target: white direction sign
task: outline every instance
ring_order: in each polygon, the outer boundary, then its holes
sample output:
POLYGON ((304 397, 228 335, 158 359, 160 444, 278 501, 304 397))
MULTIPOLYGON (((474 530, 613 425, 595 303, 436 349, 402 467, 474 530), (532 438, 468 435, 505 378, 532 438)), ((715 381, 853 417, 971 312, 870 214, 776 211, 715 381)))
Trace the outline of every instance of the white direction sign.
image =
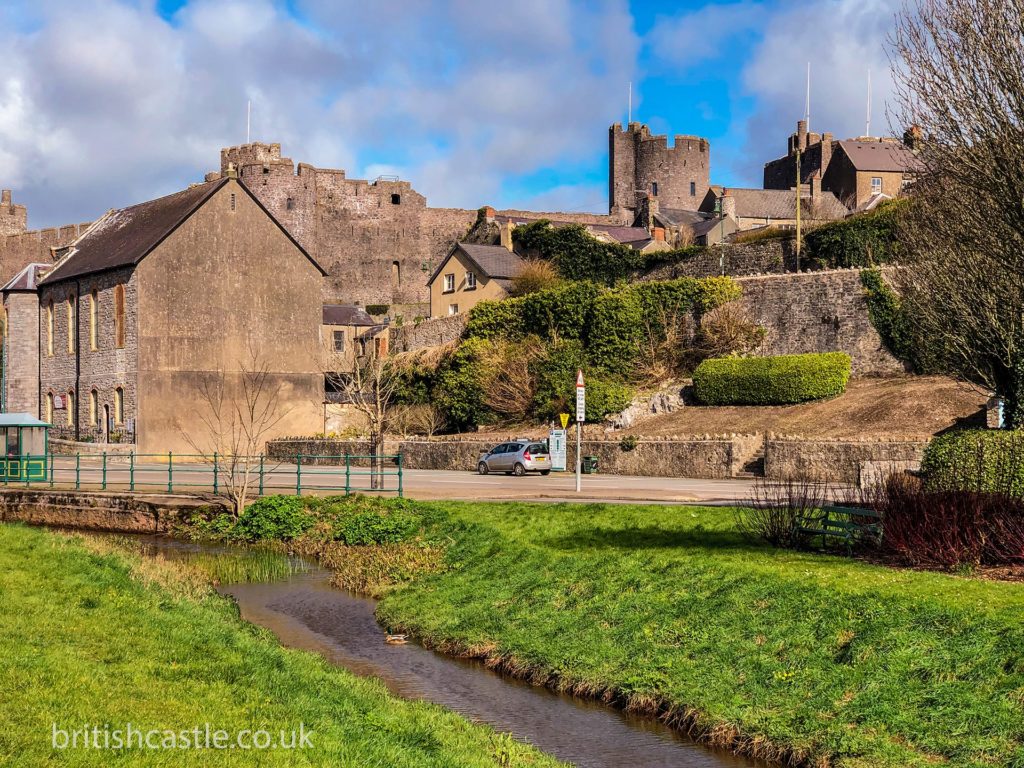
POLYGON ((585 421, 585 387, 583 374, 582 370, 579 369, 576 384, 576 421, 581 423, 585 421))

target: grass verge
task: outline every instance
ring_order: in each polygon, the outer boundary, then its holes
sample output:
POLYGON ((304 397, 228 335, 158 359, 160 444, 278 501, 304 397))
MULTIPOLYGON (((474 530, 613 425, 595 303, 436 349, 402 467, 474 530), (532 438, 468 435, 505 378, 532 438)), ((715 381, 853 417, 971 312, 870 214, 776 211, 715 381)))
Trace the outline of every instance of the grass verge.
POLYGON ((439 650, 475 657, 534 682, 601 698, 627 708, 656 714, 699 738, 761 757, 814 766, 1001 766, 1024 767, 1024 586, 893 569, 836 557, 776 550, 750 543, 735 532, 732 510, 717 508, 446 503, 431 505, 462 525, 447 550, 445 571, 421 575, 385 594, 377 613, 391 629, 411 632, 439 650))
POLYGON ((271 765, 418 766, 555 766, 553 759, 433 705, 396 700, 378 683, 336 669, 314 654, 283 649, 271 634, 241 621, 233 604, 212 592, 203 573, 190 565, 120 553, 115 543, 76 538, 16 525, 0 526, 0 765, 35 766, 55 762, 71 766, 131 765, 164 766, 271 765), (53 750, 51 727, 74 729, 88 724, 121 727, 129 722, 138 728, 180 731, 207 724, 232 733, 246 729, 265 729, 272 734, 304 727, 311 732, 312 749, 245 752, 226 750, 124 750, 117 754, 99 749, 53 750))

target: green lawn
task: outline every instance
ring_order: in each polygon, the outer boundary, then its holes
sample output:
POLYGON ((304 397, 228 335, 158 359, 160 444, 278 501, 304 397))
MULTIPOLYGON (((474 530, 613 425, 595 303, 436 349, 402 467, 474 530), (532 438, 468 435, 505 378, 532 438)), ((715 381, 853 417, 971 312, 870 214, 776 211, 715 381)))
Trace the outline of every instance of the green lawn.
POLYGON ((195 574, 179 573, 171 566, 109 552, 56 534, 20 526, 0 525, 0 766, 37 766, 49 763, 72 766, 139 765, 156 766, 267 765, 395 766, 555 766, 555 761, 434 705, 401 701, 389 695, 382 685, 333 668, 314 654, 283 649, 269 633, 241 622, 233 606, 200 584, 195 574), (207 724, 233 733, 241 729, 310 730, 313 748, 293 751, 134 750, 118 753, 94 749, 52 750, 52 723, 63 729, 105 724, 180 731, 207 724))
POLYGON ((893 570, 835 557, 779 551, 747 543, 733 532, 733 511, 714 508, 437 503, 467 527, 460 533, 456 525, 448 557, 454 567, 446 573, 426 575, 385 595, 378 615, 392 627, 408 629, 433 644, 501 657, 519 671, 551 672, 582 690, 621 692, 639 704, 658 702, 689 714, 722 742, 737 732, 766 751, 793 749, 797 756, 838 766, 1024 766, 1024 584, 995 583, 930 573, 893 570))

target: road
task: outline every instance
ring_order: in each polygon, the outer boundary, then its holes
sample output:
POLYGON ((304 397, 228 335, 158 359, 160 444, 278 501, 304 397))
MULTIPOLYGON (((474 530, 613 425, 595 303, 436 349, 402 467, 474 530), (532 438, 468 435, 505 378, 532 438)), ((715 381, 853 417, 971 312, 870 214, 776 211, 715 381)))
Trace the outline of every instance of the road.
MULTIPOLYGON (((755 481, 747 479, 713 480, 602 475, 583 475, 581 493, 575 493, 575 476, 571 473, 553 473, 549 476, 531 475, 519 477, 496 474, 481 476, 469 471, 405 470, 402 478, 404 496, 411 498, 429 500, 449 499, 491 501, 516 500, 549 501, 689 503, 698 502, 725 503, 748 500, 755 481)), ((213 492, 213 467, 209 464, 174 462, 169 476, 167 462, 137 460, 131 465, 126 457, 108 456, 105 469, 101 457, 65 457, 57 456, 52 472, 53 487, 89 490, 133 490, 140 492, 206 495, 213 492)), ((263 488, 265 493, 295 493, 298 487, 304 493, 326 494, 343 492, 347 484, 354 491, 369 489, 369 473, 366 467, 352 467, 347 478, 344 467, 302 465, 301 470, 293 463, 268 462, 264 465, 263 488)), ((396 489, 398 480, 393 464, 385 467, 384 484, 390 490, 396 489)), ((258 473, 254 470, 252 483, 254 492, 259 487, 258 473)), ((225 491, 223 473, 218 480, 219 491, 225 491)))

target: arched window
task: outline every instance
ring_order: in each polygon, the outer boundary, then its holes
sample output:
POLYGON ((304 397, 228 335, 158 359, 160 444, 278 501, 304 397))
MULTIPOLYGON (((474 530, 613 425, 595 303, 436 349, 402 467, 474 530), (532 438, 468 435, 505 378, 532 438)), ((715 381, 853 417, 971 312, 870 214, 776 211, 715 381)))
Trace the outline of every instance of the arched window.
POLYGON ((45 405, 45 421, 50 424, 53 424, 54 401, 54 397, 52 392, 48 392, 46 396, 45 405))
POLYGON ((54 309, 53 302, 51 299, 47 305, 46 313, 47 333, 47 352, 48 356, 53 356, 54 318, 54 309))
POLYGON ((76 330, 75 323, 74 300, 74 294, 68 294, 66 309, 67 319, 67 352, 72 355, 75 351, 76 330))
POLYGON ((392 288, 398 288, 401 284, 401 266, 398 260, 392 262, 391 276, 392 288))
POLYGON ((66 406, 67 414, 67 422, 68 426, 73 426, 75 422, 75 413, 76 415, 75 406, 75 395, 74 391, 69 390, 67 394, 66 406))
POLYGON ((115 423, 120 424, 124 424, 124 402, 123 389, 120 387, 116 387, 114 394, 114 399, 115 423))
POLYGON ((90 294, 89 316, 90 328, 89 332, 90 336, 90 350, 98 350, 97 320, 98 316, 98 293, 96 289, 93 289, 90 294))
POLYGON ((123 284, 115 285, 114 292, 114 326, 115 344, 116 348, 123 348, 125 344, 125 288, 123 284))
POLYGON ((98 417, 98 391, 94 389, 90 391, 89 400, 89 425, 96 425, 98 417))

